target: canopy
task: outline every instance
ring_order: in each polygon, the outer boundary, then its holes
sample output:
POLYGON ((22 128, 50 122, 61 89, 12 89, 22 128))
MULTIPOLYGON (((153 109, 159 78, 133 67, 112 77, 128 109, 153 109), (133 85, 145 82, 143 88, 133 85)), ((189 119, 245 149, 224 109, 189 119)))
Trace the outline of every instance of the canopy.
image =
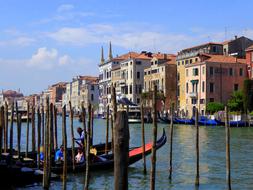
POLYGON ((138 106, 135 104, 127 98, 125 97, 118 99, 118 103, 123 105, 134 106, 138 106))

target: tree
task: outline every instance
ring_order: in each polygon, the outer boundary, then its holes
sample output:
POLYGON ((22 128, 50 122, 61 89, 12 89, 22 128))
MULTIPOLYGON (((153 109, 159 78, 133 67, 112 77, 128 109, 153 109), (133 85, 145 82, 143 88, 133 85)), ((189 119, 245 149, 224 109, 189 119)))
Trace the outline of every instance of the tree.
POLYGON ((244 112, 247 112, 248 110, 251 111, 253 110, 253 80, 248 79, 244 81, 243 96, 244 112))
POLYGON ((230 111, 243 111, 244 107, 243 100, 243 92, 241 91, 234 91, 231 97, 228 101, 228 104, 227 104, 230 111))
POLYGON ((209 102, 207 105, 206 111, 212 114, 219 111, 224 110, 224 105, 222 103, 216 102, 209 102))

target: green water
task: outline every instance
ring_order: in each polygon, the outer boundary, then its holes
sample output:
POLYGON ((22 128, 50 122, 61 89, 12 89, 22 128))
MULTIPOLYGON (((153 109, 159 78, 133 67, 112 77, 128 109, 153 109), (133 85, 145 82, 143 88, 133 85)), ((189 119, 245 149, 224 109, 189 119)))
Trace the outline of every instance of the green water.
MULTIPOLYGON (((196 189, 194 185, 195 177, 195 128, 191 126, 183 126, 182 125, 174 127, 173 164, 173 175, 171 183, 168 179, 169 155, 169 146, 168 141, 163 147, 157 151, 156 189, 187 190, 196 189)), ((216 190, 222 190, 226 189, 225 137, 225 131, 224 127, 200 127, 200 184, 199 189, 216 190)), ((253 189, 253 132, 253 128, 231 128, 231 153, 232 189, 238 189, 249 190, 253 189)), ((137 162, 129 167, 129 189, 150 189, 149 175, 150 171, 150 155, 147 158, 147 167, 148 173, 145 177, 142 172, 143 168, 142 161, 137 162)), ((113 171, 91 172, 90 189, 113 189, 113 171)), ((94 121, 94 143, 105 142, 105 129, 106 121, 98 119, 94 121)), ((84 173, 78 174, 69 174, 67 189, 78 190, 83 189, 84 181, 84 173)), ((141 146, 141 128, 140 124, 130 125, 130 146, 141 146)), ((152 124, 145 124, 146 142, 150 141, 152 137, 152 124)), ((169 126, 164 124, 158 124, 158 138, 161 136, 163 127, 165 129, 169 140, 169 126)), ((25 148, 25 144, 26 124, 23 124, 22 133, 22 148, 25 148)), ((61 181, 54 181, 51 185, 52 189, 61 189, 62 185, 61 181)), ((41 184, 35 184, 24 189, 42 189, 41 184)), ((61 142, 61 127, 59 127, 58 141, 61 142)), ((68 126, 68 143, 70 146, 70 129, 68 126)), ((74 123, 75 128, 82 125, 76 120, 74 123)), ((59 118, 59 126, 61 126, 61 122, 59 118)))

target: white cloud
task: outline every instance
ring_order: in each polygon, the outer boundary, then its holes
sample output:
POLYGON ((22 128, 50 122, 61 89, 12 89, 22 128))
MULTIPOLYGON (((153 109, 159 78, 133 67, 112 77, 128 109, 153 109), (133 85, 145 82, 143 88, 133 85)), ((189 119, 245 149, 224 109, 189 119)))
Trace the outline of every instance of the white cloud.
POLYGON ((28 37, 24 36, 21 36, 13 39, 2 41, 0 41, 0 46, 28 46, 34 43, 35 42, 37 41, 33 38, 28 37))
POLYGON ((64 55, 61 57, 59 57, 59 65, 65 65, 73 63, 73 62, 72 58, 68 55, 64 55))
POLYGON ((57 12, 62 12, 69 11, 74 9, 74 6, 71 4, 63 4, 61 5, 57 8, 57 12))

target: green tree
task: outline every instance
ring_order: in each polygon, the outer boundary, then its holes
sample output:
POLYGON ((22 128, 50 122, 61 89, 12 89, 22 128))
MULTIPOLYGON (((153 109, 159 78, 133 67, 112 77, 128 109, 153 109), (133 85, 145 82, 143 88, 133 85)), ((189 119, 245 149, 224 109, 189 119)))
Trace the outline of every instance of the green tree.
POLYGON ((207 105, 206 111, 212 114, 219 111, 224 110, 224 105, 222 103, 216 102, 209 102, 207 105))
POLYGON ((230 111, 243 111, 244 107, 243 101, 244 97, 243 92, 241 91, 234 91, 231 97, 228 101, 228 104, 227 104, 230 111))

